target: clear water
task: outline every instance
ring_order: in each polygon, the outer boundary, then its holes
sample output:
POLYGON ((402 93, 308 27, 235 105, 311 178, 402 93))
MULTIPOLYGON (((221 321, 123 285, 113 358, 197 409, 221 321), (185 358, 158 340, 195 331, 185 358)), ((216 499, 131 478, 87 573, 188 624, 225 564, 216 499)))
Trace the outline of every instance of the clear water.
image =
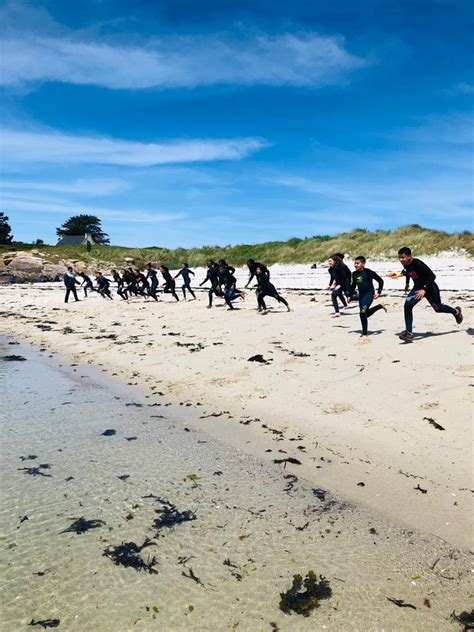
POLYGON ((163 419, 164 409, 147 405, 147 399, 139 391, 104 380, 99 371, 70 364, 31 347, 14 345, 5 339, 0 341, 0 415, 2 429, 0 547, 2 570, 2 631, 37 630, 27 625, 33 620, 60 619, 59 629, 75 631, 180 630, 216 631, 301 630, 401 631, 457 629, 449 620, 450 612, 470 609, 471 556, 431 536, 422 535, 388 523, 327 493, 315 495, 312 486, 301 479, 293 483, 281 465, 270 466, 230 448, 182 424, 175 410, 163 419), (293 575, 311 570, 328 578, 334 595, 307 617, 283 614, 279 608, 280 594, 290 587, 293 575), (155 543, 140 554, 146 560, 155 555, 157 575, 120 566, 102 554, 107 547, 126 542, 142 543, 147 536, 155 543), (163 505, 149 494, 164 498, 182 510, 196 511, 196 519, 156 533, 153 525, 163 505), (80 517, 106 523, 82 534, 61 533, 80 517), (10 353, 27 357, 25 362, 5 362, 1 358, 10 353), (387 597, 403 600, 417 609, 396 607, 387 597), (47 476, 35 476, 22 469, 50 465, 38 470, 47 476), (115 428, 116 434, 106 438, 102 432, 115 428), (189 577, 190 569, 203 585, 189 577), (32 454, 38 458, 21 461, 32 454))

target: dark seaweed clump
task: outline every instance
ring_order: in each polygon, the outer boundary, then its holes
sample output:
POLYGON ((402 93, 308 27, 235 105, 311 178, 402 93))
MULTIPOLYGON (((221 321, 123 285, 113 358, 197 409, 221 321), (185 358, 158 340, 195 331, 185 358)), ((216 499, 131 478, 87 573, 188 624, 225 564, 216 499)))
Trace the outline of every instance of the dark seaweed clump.
POLYGON ((461 612, 458 616, 454 611, 451 615, 451 620, 458 623, 463 626, 464 632, 470 630, 474 630, 474 609, 469 612, 465 611, 461 612))
POLYGON ((292 610, 298 614, 308 617, 311 611, 319 606, 319 601, 323 599, 329 599, 332 595, 332 590, 327 579, 320 575, 319 580, 313 571, 309 571, 304 579, 300 574, 294 575, 292 585, 290 589, 284 593, 280 593, 280 602, 279 606, 282 611, 290 615, 292 610))
POLYGON ((101 520, 88 520, 81 516, 66 529, 59 533, 73 532, 77 534, 82 534, 86 532, 91 529, 98 528, 102 526, 105 526, 105 522, 101 520))
POLYGON ((22 356, 18 355, 6 355, 1 358, 5 361, 26 361, 26 358, 22 356))
POLYGON ((179 511, 176 506, 166 501, 160 499, 160 501, 164 506, 164 508, 156 511, 162 515, 154 521, 154 527, 158 530, 164 528, 172 528, 177 525, 181 524, 185 522, 195 520, 196 516, 195 512, 189 510, 179 511))
POLYGON ((46 474, 41 470, 45 469, 49 469, 51 465, 47 464, 41 464, 37 467, 26 467, 18 468, 18 471, 25 471, 25 473, 34 476, 52 477, 51 476, 50 474, 46 474))
POLYGON ((31 626, 40 626, 44 628, 44 629, 49 628, 54 628, 59 627, 60 623, 60 619, 51 619, 41 620, 35 621, 33 618, 29 624, 31 626))
POLYGON ((145 542, 140 546, 133 542, 123 543, 117 546, 110 546, 105 549, 103 555, 109 558, 117 565, 133 568, 138 571, 142 571, 143 570, 152 574, 156 574, 158 572, 154 567, 158 563, 155 557, 153 557, 146 561, 138 554, 146 547, 156 545, 149 538, 145 538, 145 542))

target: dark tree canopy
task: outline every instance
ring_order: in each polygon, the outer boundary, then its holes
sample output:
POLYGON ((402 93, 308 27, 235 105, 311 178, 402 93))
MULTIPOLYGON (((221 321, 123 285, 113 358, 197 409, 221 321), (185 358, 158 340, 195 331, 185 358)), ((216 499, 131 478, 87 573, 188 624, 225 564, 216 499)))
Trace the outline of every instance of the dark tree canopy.
POLYGON ((0 212, 0 244, 9 244, 12 242, 13 236, 11 232, 11 227, 9 223, 8 224, 9 218, 2 212, 0 212))
POLYGON ((69 218, 62 226, 56 229, 58 237, 83 235, 86 233, 90 233, 97 244, 109 244, 110 242, 108 235, 102 231, 100 219, 92 215, 80 214, 69 218))

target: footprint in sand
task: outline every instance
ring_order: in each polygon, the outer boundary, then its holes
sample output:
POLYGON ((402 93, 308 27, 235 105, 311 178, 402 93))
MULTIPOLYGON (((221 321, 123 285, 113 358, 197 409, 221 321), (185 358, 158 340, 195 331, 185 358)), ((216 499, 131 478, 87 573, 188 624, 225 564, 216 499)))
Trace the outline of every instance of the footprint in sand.
POLYGON ((323 412, 326 414, 342 414, 351 411, 355 409, 350 405, 345 403, 336 403, 326 408, 323 412))
POLYGON ((428 410, 435 409, 439 408, 439 402, 427 402, 425 403, 420 405, 419 408, 419 409, 424 410, 428 410))

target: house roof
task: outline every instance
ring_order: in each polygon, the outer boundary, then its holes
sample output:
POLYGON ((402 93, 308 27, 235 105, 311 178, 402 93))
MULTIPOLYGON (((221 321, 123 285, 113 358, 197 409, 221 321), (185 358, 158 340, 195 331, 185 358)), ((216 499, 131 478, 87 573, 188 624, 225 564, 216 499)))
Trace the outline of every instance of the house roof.
POLYGON ((65 236, 60 239, 56 245, 58 246, 69 245, 78 245, 82 244, 85 240, 85 238, 82 234, 78 236, 65 236))

